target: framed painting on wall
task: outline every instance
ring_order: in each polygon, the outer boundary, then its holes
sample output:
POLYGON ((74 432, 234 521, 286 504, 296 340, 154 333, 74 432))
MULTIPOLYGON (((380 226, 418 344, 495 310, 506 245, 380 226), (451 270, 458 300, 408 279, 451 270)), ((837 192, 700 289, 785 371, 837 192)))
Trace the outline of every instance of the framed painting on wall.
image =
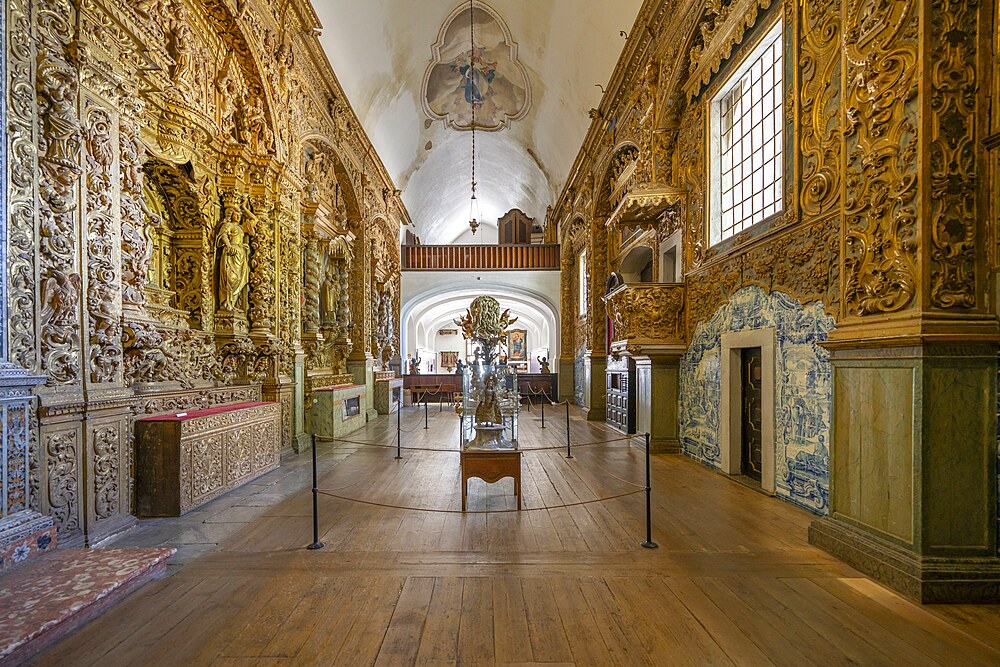
POLYGON ((507 345, 508 349, 508 361, 527 361, 527 349, 526 330, 510 330, 508 333, 507 345))
POLYGON ((457 364, 459 353, 458 351, 443 351, 440 353, 441 359, 440 367, 445 369, 450 372, 454 369, 457 364))

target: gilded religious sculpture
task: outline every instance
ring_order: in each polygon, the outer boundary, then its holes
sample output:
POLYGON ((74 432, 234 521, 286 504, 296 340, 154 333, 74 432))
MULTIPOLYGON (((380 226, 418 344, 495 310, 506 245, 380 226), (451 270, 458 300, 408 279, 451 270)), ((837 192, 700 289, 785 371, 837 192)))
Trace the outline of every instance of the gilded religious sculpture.
POLYGON ((515 447, 505 435, 505 416, 510 419, 512 434, 519 409, 520 398, 515 371, 504 364, 496 365, 502 346, 506 340, 508 327, 518 319, 510 317, 509 309, 501 312, 499 302, 491 296, 480 296, 473 301, 463 318, 454 320, 461 329, 466 340, 472 340, 475 346, 475 360, 464 369, 462 399, 464 404, 455 408, 462 413, 471 416, 475 436, 464 445, 466 449, 476 450, 509 449, 515 447))
POLYGON ((246 198, 239 209, 234 206, 227 207, 217 238, 216 245, 219 249, 218 288, 219 307, 223 310, 234 312, 243 308, 242 300, 243 292, 249 281, 249 244, 246 237, 252 234, 257 218, 250 209, 246 198))

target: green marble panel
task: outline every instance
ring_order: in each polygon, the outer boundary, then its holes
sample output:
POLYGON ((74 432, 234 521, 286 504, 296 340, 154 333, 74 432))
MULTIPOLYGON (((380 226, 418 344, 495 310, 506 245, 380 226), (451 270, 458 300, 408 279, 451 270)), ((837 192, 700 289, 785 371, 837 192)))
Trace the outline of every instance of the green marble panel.
POLYGON ((832 502, 834 511, 842 516, 908 543, 913 542, 914 414, 914 367, 842 366, 835 364, 834 401, 832 502))
POLYGON ((994 463, 995 419, 993 412, 995 397, 995 369, 988 364, 969 361, 945 367, 938 362, 928 362, 925 373, 924 386, 923 506, 928 509, 924 521, 924 553, 944 556, 963 555, 990 555, 993 550, 992 516, 996 481, 994 463))

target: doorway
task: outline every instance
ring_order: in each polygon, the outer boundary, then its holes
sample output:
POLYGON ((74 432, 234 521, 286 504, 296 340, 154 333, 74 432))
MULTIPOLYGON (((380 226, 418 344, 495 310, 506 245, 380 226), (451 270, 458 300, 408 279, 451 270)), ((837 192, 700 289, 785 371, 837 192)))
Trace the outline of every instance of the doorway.
POLYGON ((720 434, 720 468, 727 474, 742 477, 759 485, 762 491, 773 494, 775 490, 776 465, 775 434, 775 334, 772 328, 725 333, 721 337, 721 397, 719 414, 720 434))

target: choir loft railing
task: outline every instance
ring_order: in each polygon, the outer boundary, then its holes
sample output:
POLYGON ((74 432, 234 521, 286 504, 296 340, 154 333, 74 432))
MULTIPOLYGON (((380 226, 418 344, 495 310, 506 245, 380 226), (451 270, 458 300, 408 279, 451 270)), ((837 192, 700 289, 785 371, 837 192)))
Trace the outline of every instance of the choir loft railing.
POLYGON ((411 271, 428 270, 560 270, 560 248, 558 244, 513 244, 509 245, 401 245, 402 269, 411 271))

